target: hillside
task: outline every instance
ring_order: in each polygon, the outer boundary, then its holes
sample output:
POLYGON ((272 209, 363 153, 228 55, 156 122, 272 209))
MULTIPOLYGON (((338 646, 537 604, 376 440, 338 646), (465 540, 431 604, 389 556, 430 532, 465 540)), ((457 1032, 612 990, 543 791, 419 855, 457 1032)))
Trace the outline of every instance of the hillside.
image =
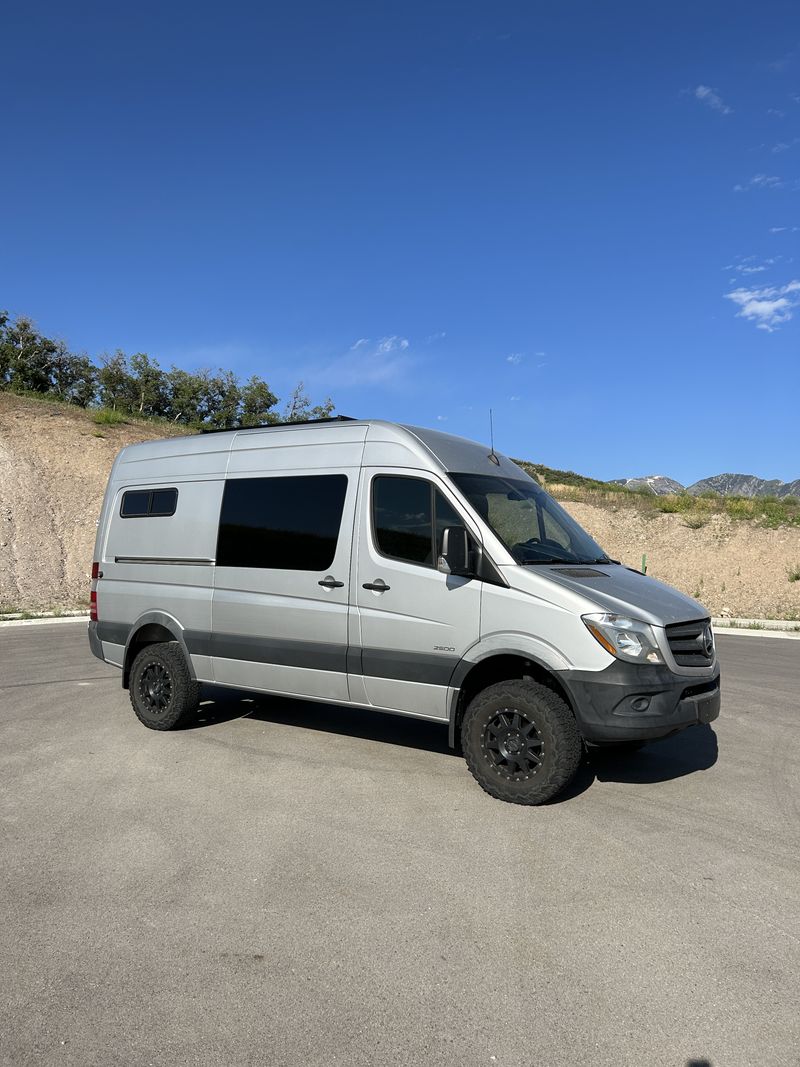
MULTIPOLYGON (((789 581, 789 571, 800 567, 800 513, 790 502, 780 505, 740 499, 707 500, 695 497, 656 497, 533 464, 525 464, 614 558, 638 568, 645 553, 649 573, 701 599, 713 614, 800 619, 800 581, 789 581)), ((128 444, 180 432, 166 423, 133 422, 115 425, 97 425, 91 413, 68 405, 28 399, 0 391, 0 611, 85 607, 97 518, 109 469, 118 450, 128 444)))

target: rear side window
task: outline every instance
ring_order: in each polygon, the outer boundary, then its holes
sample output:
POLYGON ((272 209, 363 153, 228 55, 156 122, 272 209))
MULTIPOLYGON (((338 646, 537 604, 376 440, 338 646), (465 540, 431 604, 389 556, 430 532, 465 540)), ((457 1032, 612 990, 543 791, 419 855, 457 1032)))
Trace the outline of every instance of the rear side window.
POLYGON ((244 478, 227 480, 224 491, 216 556, 217 566, 308 571, 323 571, 330 567, 334 560, 347 487, 347 477, 343 475, 312 475, 297 477, 244 478))
POLYGON ((388 475, 374 477, 372 492, 373 524, 376 546, 383 556, 432 567, 441 551, 442 535, 447 526, 464 526, 463 521, 439 490, 426 480, 401 476, 388 475))
POLYGON ((174 488, 158 489, 131 490, 123 493, 120 510, 120 514, 122 518, 145 517, 165 517, 173 515, 177 509, 178 490, 174 488))

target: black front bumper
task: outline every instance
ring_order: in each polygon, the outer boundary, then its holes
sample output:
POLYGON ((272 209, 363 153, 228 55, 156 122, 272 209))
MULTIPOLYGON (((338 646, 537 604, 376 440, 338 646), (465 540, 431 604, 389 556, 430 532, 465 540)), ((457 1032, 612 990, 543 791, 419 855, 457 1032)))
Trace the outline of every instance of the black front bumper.
POLYGON ((711 722, 719 716, 721 702, 720 674, 718 664, 710 676, 678 675, 662 665, 636 664, 617 660, 601 672, 567 671, 558 673, 570 695, 579 727, 585 740, 596 743, 662 738, 692 725, 711 722))

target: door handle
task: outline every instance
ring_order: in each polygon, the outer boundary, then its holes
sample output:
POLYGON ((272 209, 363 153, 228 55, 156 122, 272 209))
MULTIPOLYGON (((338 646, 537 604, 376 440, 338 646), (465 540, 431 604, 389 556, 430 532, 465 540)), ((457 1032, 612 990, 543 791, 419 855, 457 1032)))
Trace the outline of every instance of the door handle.
POLYGON ((385 583, 382 579, 378 578, 374 583, 364 583, 362 587, 363 589, 379 592, 384 592, 389 590, 390 586, 385 583))
POLYGON ((329 589, 340 588, 344 586, 343 582, 337 580, 330 575, 317 583, 321 586, 329 589))

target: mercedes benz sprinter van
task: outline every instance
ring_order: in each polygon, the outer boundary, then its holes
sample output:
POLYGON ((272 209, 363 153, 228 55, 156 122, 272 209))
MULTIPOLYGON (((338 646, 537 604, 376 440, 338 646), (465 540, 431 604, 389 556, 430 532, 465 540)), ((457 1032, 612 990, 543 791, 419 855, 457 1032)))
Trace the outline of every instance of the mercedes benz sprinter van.
POLYGON ((137 718, 154 731, 178 727, 196 711, 202 683, 389 712, 448 724, 451 746, 461 747, 473 776, 492 797, 520 804, 541 804, 563 789, 579 766, 584 744, 643 743, 716 718, 721 704, 719 671, 709 616, 696 601, 615 561, 519 466, 485 446, 439 432, 384 422, 341 419, 203 434, 127 446, 114 462, 103 503, 93 565, 89 641, 94 655, 120 668, 137 718))

